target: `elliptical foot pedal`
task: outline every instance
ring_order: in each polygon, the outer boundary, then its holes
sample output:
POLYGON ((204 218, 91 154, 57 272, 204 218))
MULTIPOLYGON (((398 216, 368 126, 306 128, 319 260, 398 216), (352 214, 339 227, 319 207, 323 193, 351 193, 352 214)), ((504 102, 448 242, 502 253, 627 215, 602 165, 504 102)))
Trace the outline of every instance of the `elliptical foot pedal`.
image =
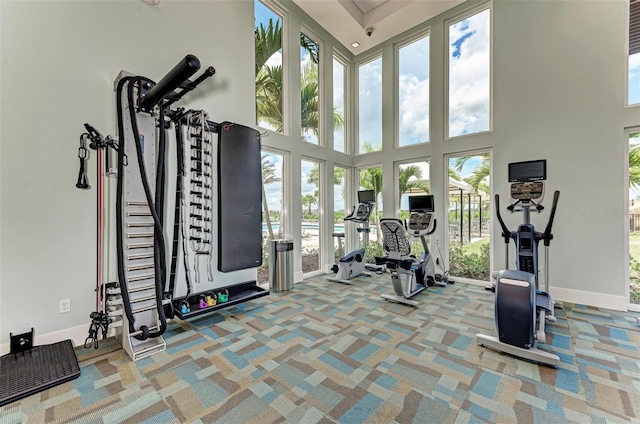
POLYGON ((0 407, 74 379, 80 376, 80 368, 71 340, 66 340, 53 344, 33 347, 29 349, 21 350, 0 357, 0 407))

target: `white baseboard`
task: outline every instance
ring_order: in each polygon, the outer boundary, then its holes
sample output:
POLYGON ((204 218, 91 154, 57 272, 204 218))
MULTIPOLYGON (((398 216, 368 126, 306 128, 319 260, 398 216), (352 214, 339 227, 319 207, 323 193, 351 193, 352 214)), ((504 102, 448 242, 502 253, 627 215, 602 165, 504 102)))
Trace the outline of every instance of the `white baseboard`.
MULTIPOLYGON (((85 324, 79 326, 41 335, 36 332, 34 342, 34 346, 51 344, 66 340, 71 339, 74 346, 79 346, 83 345, 88 335, 89 324, 85 324)), ((10 352, 10 343, 0 345, 0 356, 10 352)))
POLYGON ((301 271, 297 272, 294 272, 294 284, 298 283, 302 281, 303 281, 303 272, 301 271))
POLYGON ((620 311, 628 311, 628 298, 625 296, 619 296, 602 293, 591 292, 562 288, 550 287, 549 293, 554 301, 560 301, 591 306, 620 311))
MULTIPOLYGON (((569 289, 564 288, 550 287, 550 295, 554 301, 568 302, 601 308, 620 311, 629 311, 628 299, 624 296, 618 296, 600 293, 569 289)), ((459 277, 451 277, 456 282, 478 286, 488 286, 491 282, 470 279, 459 277)))

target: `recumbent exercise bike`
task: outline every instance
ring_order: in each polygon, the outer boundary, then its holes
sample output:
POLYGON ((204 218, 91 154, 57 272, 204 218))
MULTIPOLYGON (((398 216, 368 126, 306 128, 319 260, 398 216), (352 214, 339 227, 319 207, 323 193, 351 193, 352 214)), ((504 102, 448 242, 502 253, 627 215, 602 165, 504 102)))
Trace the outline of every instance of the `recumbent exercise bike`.
POLYGON ((436 279, 434 261, 429 249, 426 237, 436 231, 436 220, 433 216, 434 208, 433 195, 409 196, 409 205, 410 215, 408 223, 396 218, 383 218, 380 223, 382 233, 384 238, 383 246, 386 256, 375 258, 378 265, 384 265, 390 271, 394 295, 382 294, 381 297, 387 300, 411 306, 416 306, 420 303, 409 299, 429 287, 436 285, 446 286, 447 284, 436 279), (411 255, 411 249, 407 234, 420 238, 423 248, 423 254, 417 258, 411 255))

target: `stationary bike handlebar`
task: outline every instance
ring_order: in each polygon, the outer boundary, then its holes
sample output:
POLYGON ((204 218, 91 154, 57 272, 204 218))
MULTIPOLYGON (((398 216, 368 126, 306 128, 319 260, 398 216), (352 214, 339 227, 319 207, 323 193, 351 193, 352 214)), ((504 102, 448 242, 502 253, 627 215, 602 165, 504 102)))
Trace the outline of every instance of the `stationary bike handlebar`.
POLYGON ((543 233, 543 238, 545 246, 549 246, 550 242, 553 238, 551 231, 556 211, 557 204, 559 199, 560 193, 557 189, 554 194, 553 202, 551 212, 548 223, 543 233))
POLYGON ((427 235, 430 235, 434 233, 436 229, 437 223, 437 219, 434 218, 433 221, 433 227, 431 231, 427 232, 427 235))
POLYGON ((500 213, 499 199, 499 195, 495 194, 496 215, 502 228, 502 235, 504 238, 506 244, 509 244, 511 237, 511 232, 506 225, 503 220, 500 213))

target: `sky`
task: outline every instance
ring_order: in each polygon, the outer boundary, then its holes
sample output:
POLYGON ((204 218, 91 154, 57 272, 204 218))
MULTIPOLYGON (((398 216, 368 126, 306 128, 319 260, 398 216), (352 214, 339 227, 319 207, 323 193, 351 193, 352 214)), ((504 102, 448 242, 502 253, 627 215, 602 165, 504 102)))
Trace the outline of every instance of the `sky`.
POLYGON ((399 146, 406 146, 429 141, 429 37, 427 36, 399 48, 399 146))

